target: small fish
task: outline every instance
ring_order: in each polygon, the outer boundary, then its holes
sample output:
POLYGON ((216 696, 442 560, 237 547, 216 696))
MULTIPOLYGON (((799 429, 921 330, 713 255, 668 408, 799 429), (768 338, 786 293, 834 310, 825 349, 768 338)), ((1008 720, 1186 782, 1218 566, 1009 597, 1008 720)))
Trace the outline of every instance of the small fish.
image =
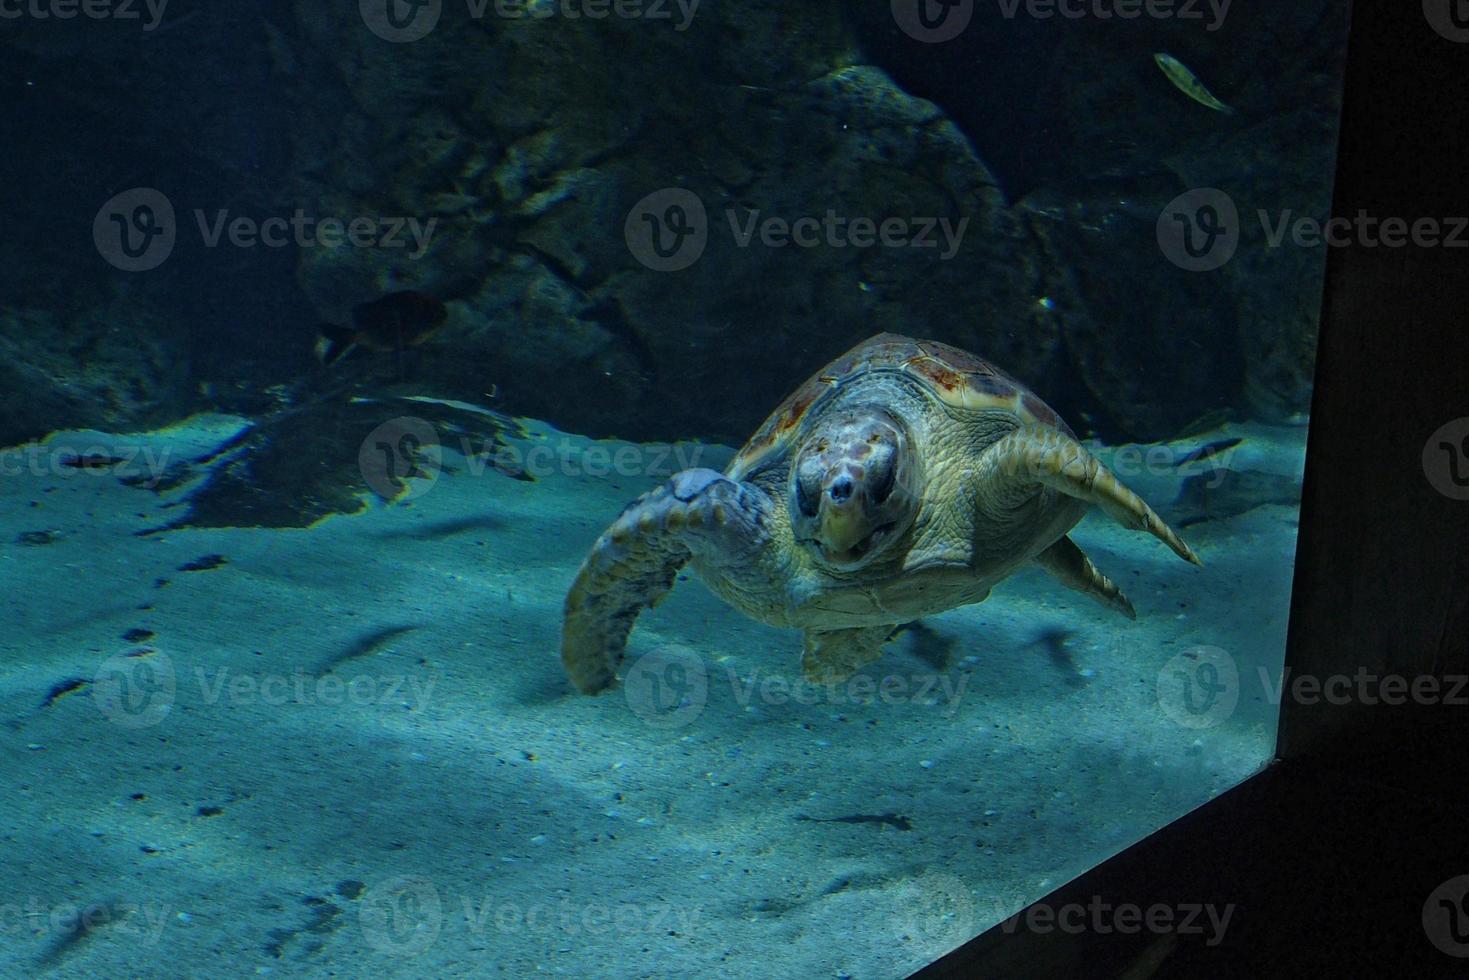
POLYGON ((1165 53, 1154 53, 1154 60, 1172 84, 1191 99, 1209 108, 1227 114, 1234 114, 1235 110, 1218 99, 1201 83, 1194 73, 1174 57, 1165 53))
POLYGON ((794 817, 795 821, 825 823, 835 823, 858 824, 871 823, 892 826, 904 831, 912 831, 912 824, 908 817, 898 814, 860 814, 827 818, 818 818, 803 814, 799 814, 794 817))
POLYGON ((217 553, 202 556, 178 567, 179 571, 191 572, 213 570, 227 564, 228 560, 223 556, 217 553))
POLYGON ((322 324, 316 348, 317 355, 325 365, 332 365, 357 348, 380 353, 399 353, 420 345, 436 334, 447 320, 447 310, 443 303, 431 296, 417 291, 399 291, 354 307, 352 326, 322 324))
POLYGON ((133 911, 131 907, 115 898, 86 905, 77 915, 67 917, 52 941, 35 963, 37 968, 47 968, 67 957, 90 936, 101 928, 128 918, 133 911))
POLYGON ((1193 450, 1179 458, 1175 464, 1179 466, 1208 459, 1227 451, 1241 444, 1244 439, 1237 437, 1233 437, 1209 443, 1193 450))
POLYGON ((952 665, 956 644, 954 638, 947 636, 916 620, 897 626, 889 636, 890 640, 905 634, 911 635, 912 650, 915 654, 930 664, 937 671, 947 671, 952 665))
POLYGON ((116 466, 127 462, 125 458, 101 453, 91 453, 83 455, 71 455, 63 456, 60 460, 61 465, 71 468, 80 469, 104 469, 116 466))
POLYGON ((319 678, 331 673, 339 666, 349 661, 365 657, 375 653, 390 641, 400 636, 418 629, 418 625, 399 625, 379 629, 359 637, 347 647, 334 654, 324 661, 314 675, 319 678))
POLYGON ((87 686, 89 682, 83 678, 70 678, 53 685, 42 703, 41 707, 50 707, 62 698, 87 686))

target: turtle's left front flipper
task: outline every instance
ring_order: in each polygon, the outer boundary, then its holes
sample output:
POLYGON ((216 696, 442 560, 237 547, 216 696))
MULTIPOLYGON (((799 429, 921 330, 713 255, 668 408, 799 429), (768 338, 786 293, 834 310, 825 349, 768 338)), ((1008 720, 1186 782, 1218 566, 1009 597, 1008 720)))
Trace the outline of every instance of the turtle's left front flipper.
POLYGON ((980 475, 1000 488, 1009 487, 1021 496, 1038 484, 1098 506, 1117 522, 1130 529, 1147 531, 1164 543, 1180 557, 1196 565, 1203 564, 1195 552, 1136 494, 1120 482, 1115 475, 1082 445, 1062 432, 1051 429, 1021 428, 1010 433, 985 450, 979 460, 980 475))
POLYGON ((565 601, 561 654, 563 665, 578 690, 590 695, 611 686, 629 634, 640 612, 662 599, 680 569, 701 546, 727 547, 733 537, 749 537, 761 502, 754 499, 755 489, 732 481, 712 469, 692 469, 681 472, 629 505, 599 538, 582 565, 565 601))

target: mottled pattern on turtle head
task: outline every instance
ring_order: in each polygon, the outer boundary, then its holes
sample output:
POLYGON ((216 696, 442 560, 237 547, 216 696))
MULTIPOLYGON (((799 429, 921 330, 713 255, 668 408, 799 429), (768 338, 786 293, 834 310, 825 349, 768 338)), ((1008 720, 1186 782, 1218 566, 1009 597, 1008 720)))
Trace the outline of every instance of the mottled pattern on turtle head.
POLYGON ((919 484, 921 463, 906 426, 893 414, 875 405, 840 406, 809 419, 809 436, 800 440, 792 458, 787 504, 794 536, 820 563, 840 572, 851 573, 877 560, 911 526, 921 503, 912 490, 919 484))

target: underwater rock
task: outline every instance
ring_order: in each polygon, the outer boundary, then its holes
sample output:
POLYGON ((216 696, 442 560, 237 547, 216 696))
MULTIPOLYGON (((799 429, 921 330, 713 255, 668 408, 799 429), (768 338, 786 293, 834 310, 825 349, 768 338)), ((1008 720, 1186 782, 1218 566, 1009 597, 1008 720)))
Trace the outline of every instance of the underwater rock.
MULTIPOLYGON (((185 488, 181 513, 163 525, 139 532, 140 537, 183 527, 308 527, 329 515, 361 513, 371 495, 391 501, 421 493, 449 469, 443 464, 441 448, 446 443, 508 478, 522 480, 530 476, 504 463, 505 435, 525 437, 520 422, 494 411, 415 397, 403 400, 362 395, 362 391, 382 392, 382 384, 357 381, 324 392, 284 396, 281 408, 248 425, 203 456, 178 463, 153 489, 162 494, 185 488), (409 426, 394 426, 407 411, 412 415, 409 426)), ((179 569, 193 572, 218 566, 205 558, 179 569)))
POLYGON ((1324 221, 1330 212, 1330 178, 1335 140, 1335 117, 1323 114, 1318 107, 1335 103, 1334 84, 1322 77, 1307 107, 1290 109, 1258 123, 1239 137, 1202 138, 1169 156, 1165 164, 1189 187, 1218 187, 1229 192, 1240 213, 1240 243, 1232 259, 1217 271, 1237 300, 1238 318, 1234 341, 1244 362, 1244 379, 1238 402, 1254 417, 1277 423, 1309 410, 1326 250, 1325 244, 1303 246, 1292 240, 1293 223, 1303 218, 1324 221))
POLYGON ((186 360, 174 342, 176 333, 141 309, 122 309, 120 303, 78 313, 32 309, 0 309, 0 446, 15 445, 64 428, 91 428, 110 431, 126 431, 176 416, 188 400, 186 360))
POLYGON ((1247 512, 1257 507, 1273 504, 1294 507, 1300 503, 1301 485, 1299 477, 1251 469, 1240 470, 1226 469, 1220 474, 1197 474, 1186 478, 1173 505, 1175 512, 1185 515, 1178 520, 1179 526, 1189 526, 1206 521, 1227 519, 1247 512))
MULTIPOLYGON (((1200 358, 1226 344, 1231 350, 1208 383, 1238 412, 1278 423, 1309 409, 1325 248, 1272 242, 1266 225, 1301 217, 1323 220, 1329 212, 1333 153, 1336 141, 1345 18, 1331 5, 1271 5, 1247 22, 1232 18, 1207 35, 1142 31, 1137 42, 1172 51, 1238 113, 1227 116, 1204 108, 1173 90, 1145 52, 1131 45, 1116 45, 1085 24, 1065 37, 1055 61, 1054 84, 1043 98, 1044 115, 1055 115, 1062 160, 1080 161, 1085 175, 1055 174, 1082 199, 1099 200, 1112 193, 1151 201, 1153 218, 1172 197, 1194 188, 1217 188, 1229 195, 1241 216, 1235 256, 1214 272, 1178 275, 1165 263, 1139 263, 1132 273, 1150 282, 1136 309, 1161 323, 1170 315, 1180 320, 1175 329, 1201 342, 1200 358), (1246 36, 1271 36, 1270 45, 1244 44, 1246 36), (1188 276, 1213 280, 1203 291, 1188 276)), ((1107 409, 1124 414, 1117 421, 1128 438, 1147 439, 1168 435, 1167 413, 1154 406, 1137 411, 1125 404, 1137 392, 1091 370, 1088 382, 1107 409)), ((1157 243, 1139 234, 1140 258, 1157 259, 1157 243)), ((1093 311, 1112 308, 1104 294, 1087 293, 1093 311)), ((1129 253, 1113 252, 1112 263, 1129 263, 1129 253)), ((1166 399, 1168 391, 1154 383, 1150 393, 1166 399)), ((1090 366, 1080 355, 1072 360, 1087 374, 1090 366)), ((1105 354, 1105 345, 1090 345, 1087 354, 1105 354)), ((1111 341, 1113 355, 1127 345, 1111 341)), ((1072 227, 1065 234, 1084 234, 1087 229, 1072 227)))
POLYGON ((432 34, 411 44, 387 45, 349 22, 356 12, 300 3, 296 18, 304 44, 297 78, 312 87, 298 122, 298 186, 310 212, 410 216, 437 222, 422 257, 384 249, 303 249, 297 276, 321 319, 340 321, 352 305, 391 289, 416 288, 452 301, 454 323, 421 362, 422 377, 472 400, 494 383, 505 407, 578 431, 648 439, 690 435, 736 441, 812 366, 880 329, 930 337, 982 352, 1044 390, 1055 388, 1056 326, 1036 304, 1043 291, 1032 244, 963 134, 932 103, 910 97, 877 68, 854 63, 853 40, 838 4, 795 5, 761 2, 701 7, 686 30, 651 22, 472 17, 448 7, 432 34), (679 272, 658 272, 640 263, 623 235, 629 213, 646 195, 670 187, 693 193, 707 213, 707 240, 697 261, 679 272), (923 245, 865 247, 847 239, 850 221, 901 219, 923 245), (815 246, 764 244, 759 228, 806 218, 822 223, 815 246))
POLYGON ((1062 330, 1067 367, 1086 392, 1054 400, 1063 413, 1075 406, 1108 441, 1152 441, 1173 435, 1202 414, 1235 406, 1245 367, 1237 347, 1235 298, 1221 277, 1194 273, 1171 265, 1160 252, 1156 237, 1157 216, 1175 192, 1133 196, 1112 187, 1098 187, 1084 200, 1043 191, 1030 196, 1019 206, 1046 255, 1046 267, 1057 280, 1049 294, 1062 330))

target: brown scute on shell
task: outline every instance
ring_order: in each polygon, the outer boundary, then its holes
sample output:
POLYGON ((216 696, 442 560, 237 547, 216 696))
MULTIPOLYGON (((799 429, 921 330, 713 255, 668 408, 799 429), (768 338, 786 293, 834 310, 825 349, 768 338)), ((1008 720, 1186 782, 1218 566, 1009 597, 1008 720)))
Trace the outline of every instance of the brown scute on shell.
POLYGON ((827 379, 818 377, 807 382, 786 399, 747 442, 731 465, 730 472, 734 472, 735 465, 746 464, 764 456, 771 448, 789 438, 791 432, 799 426, 813 402, 837 382, 838 378, 827 379))
POLYGON ((954 392, 966 383, 966 376, 931 357, 915 357, 908 363, 914 370, 932 383, 946 392, 954 392))
POLYGON ((741 478, 769 455, 785 445, 824 395, 853 377, 872 369, 900 370, 923 382, 936 397, 955 408, 973 407, 976 400, 1027 417, 1038 425, 1053 428, 1074 437, 1074 433, 1044 401, 1008 374, 984 360, 958 348, 935 341, 917 340, 886 332, 873 337, 834 359, 797 388, 771 415, 739 452, 727 473, 735 478, 741 478))

